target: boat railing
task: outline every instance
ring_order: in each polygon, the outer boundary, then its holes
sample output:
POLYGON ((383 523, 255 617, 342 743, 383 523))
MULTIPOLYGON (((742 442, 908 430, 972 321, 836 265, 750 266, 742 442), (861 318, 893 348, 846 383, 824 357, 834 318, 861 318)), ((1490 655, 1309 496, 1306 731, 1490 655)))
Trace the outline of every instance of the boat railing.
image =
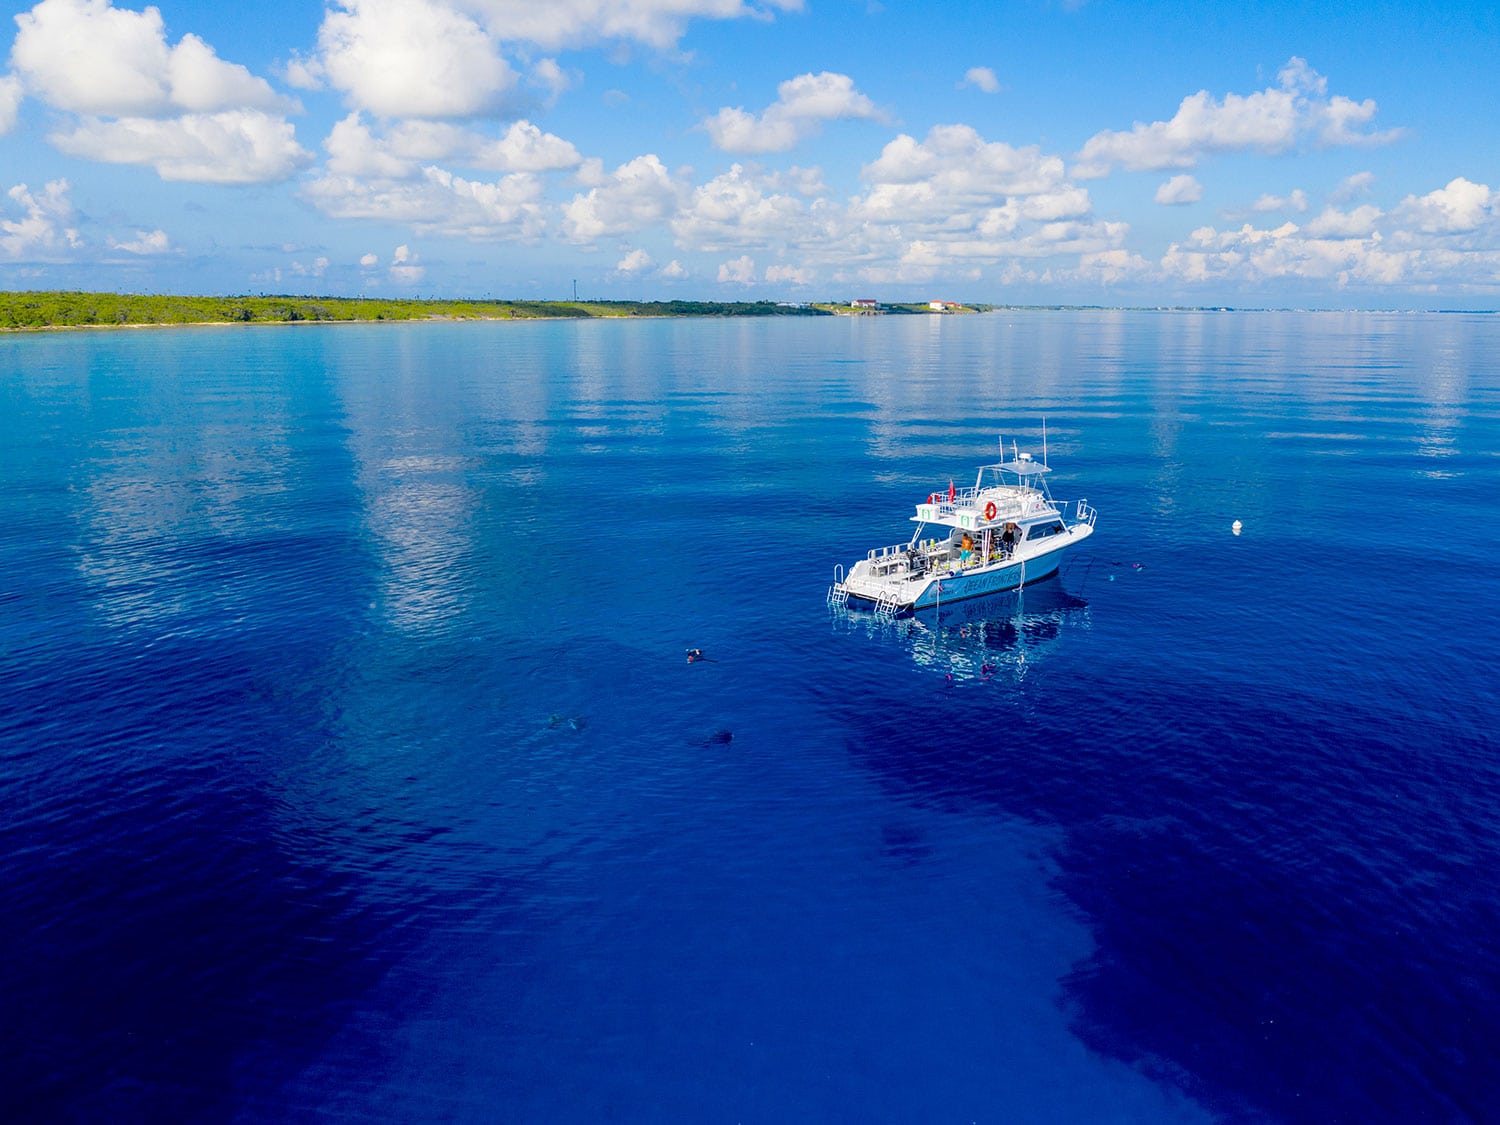
MULTIPOLYGON (((1097 514, 1096 510, 1088 504, 1086 500, 1080 499, 1074 503, 1074 512, 1068 517, 1073 523, 1085 523, 1092 529, 1095 525, 1097 514)), ((1067 503, 1058 504, 1066 516, 1067 503)))
POLYGON ((935 513, 938 520, 945 520, 951 518, 958 507, 962 506, 961 501, 957 498, 951 501, 947 499, 947 492, 930 494, 925 503, 935 506, 935 513))
POLYGON ((981 490, 973 487, 955 488, 951 493, 946 487, 930 493, 926 503, 936 505, 939 516, 950 516, 958 509, 972 507, 981 490))
POLYGON ((910 560, 907 554, 909 544, 901 543, 872 549, 868 552, 866 562, 866 572, 873 577, 884 577, 910 568, 910 560))
MULTIPOLYGON (((928 569, 942 569, 950 567, 965 569, 1007 560, 1014 554, 1015 545, 1006 543, 998 531, 992 530, 990 554, 986 557, 981 546, 982 540, 977 540, 968 560, 961 563, 961 553, 955 538, 941 537, 928 538, 916 543, 901 543, 869 549, 860 573, 878 578, 902 574, 922 573, 928 569)), ((1058 501, 1055 509, 1076 522, 1088 522, 1091 528, 1097 513, 1081 500, 1075 505, 1058 501)))
POLYGON ((1012 496, 1008 497, 1002 493, 997 497, 993 489, 969 487, 961 489, 955 489, 950 500, 947 489, 930 493, 927 502, 936 506, 936 515, 939 520, 953 519, 959 510, 985 509, 990 502, 996 505, 995 516, 986 518, 991 522, 1020 518, 1038 510, 1038 503, 1045 503, 1045 498, 1034 496, 1024 498, 1012 496))

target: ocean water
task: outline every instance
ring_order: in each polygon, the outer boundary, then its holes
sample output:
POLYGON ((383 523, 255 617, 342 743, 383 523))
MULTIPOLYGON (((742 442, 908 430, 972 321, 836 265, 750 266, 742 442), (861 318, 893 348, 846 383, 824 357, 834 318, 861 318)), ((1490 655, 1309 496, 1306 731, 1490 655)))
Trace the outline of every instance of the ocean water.
POLYGON ((911 318, 401 325, 69 333, 0 337, 0 1113, 8 1121, 1440 1122, 1500 1120, 1500 532, 1500 316, 1078 311, 911 318), (1000 434, 1040 453, 1044 417, 1054 493, 1094 504, 1100 524, 1052 582, 892 623, 827 608, 833 568, 907 536, 912 503, 992 457, 1000 434))

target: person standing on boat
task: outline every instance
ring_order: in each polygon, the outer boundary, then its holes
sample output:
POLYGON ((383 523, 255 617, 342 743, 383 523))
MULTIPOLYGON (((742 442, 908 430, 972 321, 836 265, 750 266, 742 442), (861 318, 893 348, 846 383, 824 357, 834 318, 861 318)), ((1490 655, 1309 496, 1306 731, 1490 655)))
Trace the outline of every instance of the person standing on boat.
POLYGON ((960 565, 966 565, 972 561, 974 553, 974 544, 971 535, 965 531, 962 537, 960 548, 960 565))
POLYGON ((1014 550, 1016 533, 1018 529, 1016 524, 1008 522, 1005 527, 1002 539, 1003 548, 1002 549, 1004 557, 1009 557, 1014 550))

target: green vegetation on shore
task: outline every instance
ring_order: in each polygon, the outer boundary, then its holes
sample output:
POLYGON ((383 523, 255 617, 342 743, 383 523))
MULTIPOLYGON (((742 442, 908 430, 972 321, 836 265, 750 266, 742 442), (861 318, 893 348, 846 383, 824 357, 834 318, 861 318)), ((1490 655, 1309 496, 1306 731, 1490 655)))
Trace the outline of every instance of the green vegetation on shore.
POLYGON ((215 323, 258 323, 400 321, 435 319, 509 319, 704 316, 827 315, 827 309, 762 302, 705 302, 424 300, 275 296, 210 297, 43 291, 0 291, 0 330, 95 326, 172 325, 215 323))
MULTIPOLYGON (((348 322, 481 319, 488 320, 570 318, 802 316, 848 315, 854 312, 845 301, 793 304, 771 302, 641 301, 591 301, 438 300, 275 296, 244 296, 222 297, 124 294, 59 291, 0 291, 0 331, 82 327, 243 323, 348 322)), ((880 306, 880 313, 914 314, 930 312, 925 304, 892 304, 880 306)), ((989 311, 989 305, 954 307, 953 312, 989 311)))

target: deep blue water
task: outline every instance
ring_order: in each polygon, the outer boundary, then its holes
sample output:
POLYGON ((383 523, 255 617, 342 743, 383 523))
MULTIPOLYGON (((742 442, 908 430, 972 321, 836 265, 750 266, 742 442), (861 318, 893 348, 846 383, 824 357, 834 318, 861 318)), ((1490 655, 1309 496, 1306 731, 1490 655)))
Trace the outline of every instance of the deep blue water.
POLYGON ((6 1120, 863 1121, 1500 1121, 1500 623, 1500 316, 1099 312, 825 320, 482 324, 83 333, 0 337, 0 1114, 6 1120), (891 625, 824 606, 834 566, 907 536, 912 503, 991 456, 999 432, 1037 449, 1045 414, 1055 493, 1097 506, 1100 526, 1054 582, 891 625))

